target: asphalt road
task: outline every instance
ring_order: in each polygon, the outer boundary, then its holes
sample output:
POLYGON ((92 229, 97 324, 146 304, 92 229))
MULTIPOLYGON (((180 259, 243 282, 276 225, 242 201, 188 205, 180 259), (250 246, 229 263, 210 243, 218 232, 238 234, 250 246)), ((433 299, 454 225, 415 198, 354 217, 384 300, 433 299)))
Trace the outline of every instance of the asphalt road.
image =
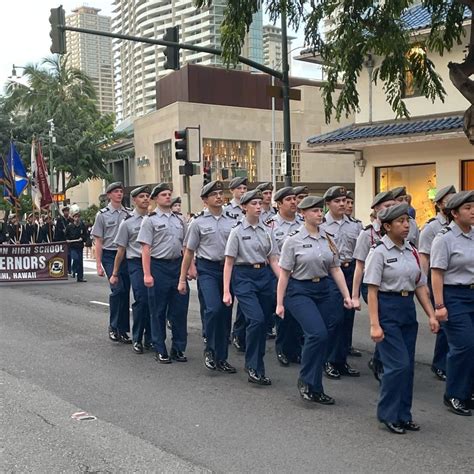
POLYGON ((443 384, 434 378, 429 369, 434 340, 420 312, 413 418, 422 425, 422 431, 401 436, 392 435, 378 425, 375 415, 378 387, 366 366, 372 345, 368 336, 367 314, 362 310, 357 319, 354 338, 355 345, 364 350, 364 358, 351 360, 362 372, 360 379, 325 380, 325 391, 336 399, 336 406, 305 405, 296 392, 297 365, 282 369, 275 360, 273 343, 269 341, 266 359, 267 373, 273 380, 272 387, 258 387, 248 384, 243 369, 243 356, 231 349, 229 360, 240 369, 236 375, 213 374, 204 369, 196 291, 192 292, 189 319, 188 364, 158 365, 151 354, 134 355, 130 346, 115 344, 107 340, 108 307, 90 301, 107 303, 109 293, 104 279, 88 274, 88 283, 0 285, 1 359, 0 383, 2 392, 0 472, 9 472, 280 472, 472 472, 474 419, 452 415, 442 405, 443 384), (95 416, 95 421, 76 421, 70 415, 83 411, 95 416))

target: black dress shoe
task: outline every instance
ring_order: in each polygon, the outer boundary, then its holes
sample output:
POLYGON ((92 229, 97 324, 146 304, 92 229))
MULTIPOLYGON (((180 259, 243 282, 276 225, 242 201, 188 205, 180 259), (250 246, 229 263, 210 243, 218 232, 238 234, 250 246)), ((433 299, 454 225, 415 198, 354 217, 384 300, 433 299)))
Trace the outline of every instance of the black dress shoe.
POLYGON ((381 421, 387 428, 389 431, 395 434, 402 435, 402 434, 406 434, 406 430, 405 429, 402 425, 398 423, 394 423, 383 421, 381 421))
POLYGON ((298 379, 297 385, 299 393, 301 397, 304 401, 312 402, 314 401, 313 394, 311 391, 310 386, 303 381, 302 379, 298 379))
POLYGON ((327 377, 334 380, 340 379, 340 374, 339 372, 331 363, 327 362, 324 367, 324 372, 327 377))
POLYGON ((162 364, 169 364, 172 362, 168 354, 166 354, 156 353, 155 358, 156 361, 162 364))
POLYGON ((436 366, 431 366, 431 370, 436 377, 441 381, 446 381, 446 372, 441 369, 434 367, 436 366))
POLYGON ((245 347, 242 345, 237 337, 233 337, 232 340, 232 345, 236 348, 238 352, 245 352, 245 347))
POLYGON ((362 352, 360 350, 356 349, 355 348, 351 346, 349 350, 349 356, 354 357, 358 357, 358 358, 362 357, 362 352))
POLYGON ((270 378, 263 376, 259 375, 254 369, 248 369, 248 382, 250 383, 267 386, 272 384, 270 378))
POLYGON ((144 349, 147 350, 152 350, 153 348, 153 344, 150 342, 145 342, 144 345, 144 349))
POLYGON ((115 330, 109 329, 108 334, 109 339, 114 342, 119 342, 119 336, 117 332, 115 330))
POLYGON ((87 282, 87 280, 83 278, 81 279, 77 279, 77 282, 87 282))
POLYGON ((465 416, 471 416, 472 414, 471 410, 468 408, 465 402, 456 398, 448 398, 444 395, 444 404, 448 407, 450 411, 458 415, 465 416))
POLYGON ((409 422, 400 422, 400 426, 406 430, 409 431, 420 431, 421 428, 420 425, 412 421, 407 421, 409 422))
POLYGON ((286 367, 290 365, 290 363, 286 355, 281 352, 277 352, 276 354, 278 362, 283 366, 286 367))
POLYGON ((317 403, 325 405, 333 405, 335 404, 335 400, 331 397, 327 395, 323 392, 313 392, 312 395, 312 400, 317 403))
POLYGON ((224 372, 226 373, 233 374, 237 372, 236 368, 232 366, 226 361, 225 360, 223 361, 218 361, 216 365, 218 371, 224 372))
POLYGON ((276 337, 276 330, 277 329, 273 328, 272 329, 268 331, 266 336, 268 340, 269 339, 275 339, 276 337))
POLYGON ((204 363, 205 367, 209 370, 214 371, 217 369, 216 363, 212 352, 208 351, 205 351, 204 354, 204 363))
POLYGON ((143 347, 142 343, 138 342, 134 342, 132 346, 132 349, 134 353, 139 354, 143 354, 143 347))
POLYGON ((338 364, 337 369, 340 375, 352 377, 360 377, 360 372, 357 370, 351 367, 349 364, 345 363, 346 364, 339 365, 338 364))
POLYGON ((124 344, 132 344, 132 340, 130 338, 127 333, 123 333, 119 334, 119 341, 124 344))
POLYGON ((368 366, 372 373, 373 373, 374 377, 378 382, 380 385, 381 381, 381 377, 383 374, 383 367, 379 362, 372 358, 368 361, 368 366))
POLYGON ((171 359, 172 359, 178 362, 187 362, 187 358, 182 351, 174 350, 176 349, 171 349, 171 359))
POLYGON ((469 399, 467 406, 468 404, 468 408, 473 409, 474 409, 474 394, 472 394, 470 400, 469 399))

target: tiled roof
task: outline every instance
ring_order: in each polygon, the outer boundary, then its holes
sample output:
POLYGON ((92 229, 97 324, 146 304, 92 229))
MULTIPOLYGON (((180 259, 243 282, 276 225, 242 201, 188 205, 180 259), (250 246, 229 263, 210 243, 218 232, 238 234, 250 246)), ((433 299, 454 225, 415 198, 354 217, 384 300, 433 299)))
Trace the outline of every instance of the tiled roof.
MULTIPOLYGON (((401 18, 405 24, 407 29, 412 30, 418 30, 432 27, 431 26, 431 14, 427 8, 420 4, 414 6, 407 9, 404 13, 401 18)), ((464 18, 467 19, 471 18, 471 12, 466 6, 464 14, 464 18)))
POLYGON ((427 134, 441 132, 462 130, 463 124, 463 115, 434 118, 413 120, 402 120, 384 123, 377 123, 361 125, 350 125, 324 134, 311 137, 307 140, 309 146, 347 142, 358 140, 372 139, 384 137, 388 137, 408 135, 427 134))

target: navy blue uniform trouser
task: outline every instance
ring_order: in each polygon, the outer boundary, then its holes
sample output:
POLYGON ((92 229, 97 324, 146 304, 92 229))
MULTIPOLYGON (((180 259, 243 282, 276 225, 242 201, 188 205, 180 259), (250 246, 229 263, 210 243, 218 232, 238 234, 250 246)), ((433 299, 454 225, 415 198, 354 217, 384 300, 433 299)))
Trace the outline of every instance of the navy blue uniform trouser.
POLYGON ((69 250, 69 255, 71 256, 72 264, 72 271, 76 276, 78 280, 82 280, 84 275, 83 270, 83 248, 72 248, 72 246, 69 250))
POLYGON ((246 320, 242 310, 239 303, 237 305, 236 314, 236 318, 233 325, 232 334, 233 338, 236 338, 241 346, 245 349, 246 341, 246 320))
POLYGON ((271 310, 273 302, 273 291, 271 270, 269 266, 257 269, 250 266, 234 265, 232 275, 232 285, 234 293, 237 298, 246 322, 246 341, 245 364, 247 369, 254 369, 258 375, 265 375, 264 359, 266 340, 266 316, 271 310))
POLYGON ((217 361, 222 361, 227 360, 228 354, 228 333, 232 316, 232 306, 227 306, 222 302, 223 294, 223 269, 224 267, 222 263, 199 258, 195 260, 198 273, 198 280, 201 291, 201 303, 204 316, 204 331, 207 339, 206 350, 212 352, 217 361))
MULTIPOLYGON (((346 363, 352 341, 352 335, 354 323, 355 309, 347 309, 344 307, 343 298, 334 280, 329 276, 331 289, 336 294, 334 311, 342 313, 343 316, 339 325, 335 332, 334 336, 332 340, 331 349, 328 360, 337 366, 342 365, 346 363)), ((341 266, 349 291, 349 294, 352 294, 352 286, 355 267, 355 259, 347 267, 341 266)))
POLYGON ((198 299, 200 307, 200 311, 201 327, 202 328, 201 333, 202 337, 204 338, 206 337, 205 328, 205 322, 204 307, 204 303, 201 286, 199 279, 198 278, 196 283, 197 285, 198 295, 198 299))
MULTIPOLYGON (((447 339, 446 334, 442 325, 441 325, 436 337, 432 366, 446 373, 446 361, 449 348, 447 339)), ((430 292, 430 299, 434 307, 434 298, 432 290, 430 278, 428 278, 428 284, 430 292)))
POLYGON ((328 341, 332 339, 340 323, 340 313, 333 311, 335 297, 330 285, 329 278, 322 278, 319 282, 305 281, 300 281, 290 278, 288 285, 284 302, 285 306, 285 318, 287 309, 291 312, 302 328, 304 335, 304 342, 302 350, 300 377, 305 383, 309 384, 313 392, 323 392, 322 377, 323 365, 327 359, 328 347, 328 341))
MULTIPOLYGON (((368 285, 364 283, 361 284, 360 292, 366 304, 368 303, 368 285)), ((373 359, 374 363, 378 363, 378 364, 382 365, 382 363, 380 359, 379 351, 377 345, 376 345, 373 356, 373 359)))
POLYGON ((448 312, 448 320, 442 324, 446 334, 449 346, 449 351, 447 357, 447 366, 446 395, 449 399, 453 397, 465 401, 470 399, 474 389, 474 288, 444 285, 444 303, 448 312))
POLYGON ((166 343, 166 318, 170 320, 172 328, 172 349, 183 352, 185 351, 187 343, 187 315, 189 303, 189 286, 186 295, 181 295, 177 289, 179 278, 182 258, 168 260, 151 258, 151 273, 154 279, 154 286, 148 289, 148 300, 149 304, 152 342, 156 352, 163 354, 167 354, 166 343))
MULTIPOLYGON (((110 285, 111 293, 109 297, 109 302, 110 320, 109 325, 111 330, 117 331, 120 333, 125 333, 130 331, 130 313, 129 309, 130 303, 130 281, 126 259, 123 259, 119 269, 118 282, 116 285, 110 285)), ((116 250, 102 250, 102 265, 109 280, 112 275, 116 253, 116 250)))
POLYGON ((144 284, 144 276, 141 258, 133 258, 127 260, 130 277, 134 298, 134 302, 132 305, 133 323, 132 330, 132 338, 134 342, 142 343, 143 337, 145 334, 145 342, 149 342, 150 336, 150 315, 148 301, 148 292, 147 288, 144 284))
POLYGON ((378 295, 379 315, 379 321, 384 333, 384 339, 377 345, 384 370, 384 374, 381 381, 380 396, 377 409, 377 416, 380 421, 395 423, 412 421, 411 409, 413 394, 414 366, 415 350, 418 327, 415 304, 412 293, 405 297, 397 293, 384 293, 379 291, 378 295))

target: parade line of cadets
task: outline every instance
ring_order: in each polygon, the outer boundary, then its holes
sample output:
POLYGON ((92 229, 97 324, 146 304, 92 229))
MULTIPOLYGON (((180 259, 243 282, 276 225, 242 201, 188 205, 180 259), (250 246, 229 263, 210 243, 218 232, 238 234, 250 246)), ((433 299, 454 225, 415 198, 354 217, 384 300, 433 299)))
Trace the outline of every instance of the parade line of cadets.
POLYGON ((189 280, 196 278, 203 326, 204 364, 207 370, 231 374, 237 371, 229 362, 229 342, 245 354, 245 367, 249 383, 265 386, 272 384, 264 365, 266 340, 276 322, 275 352, 280 366, 301 363, 297 386, 301 398, 309 403, 334 404, 335 400, 323 390, 323 373, 330 379, 359 376, 360 372, 348 364, 348 355, 360 357, 361 353, 351 346, 355 311, 360 309, 359 294, 368 304, 371 336, 376 349, 369 365, 381 386, 376 418, 393 433, 400 434, 421 429, 411 416, 415 349, 418 326, 414 296, 426 313, 431 331, 437 335, 432 371, 441 380, 446 381, 444 404, 455 414, 469 416, 474 403, 474 191, 457 192, 452 185, 439 189, 434 200, 438 213, 419 233, 405 187, 378 193, 372 203, 372 223, 365 227, 352 216, 353 195, 341 186, 331 186, 322 197, 310 196, 307 187, 284 187, 273 195, 277 208, 272 207, 272 185, 266 182, 248 192, 246 178, 236 178, 229 183, 233 199, 225 207, 223 182, 213 180, 200 190, 204 210, 187 222, 180 213, 180 198, 172 198, 170 185, 162 183, 153 188, 141 186, 131 191, 134 211, 122 207, 123 187, 119 182, 110 184, 107 189, 109 204, 98 212, 92 231, 96 244, 97 271, 99 276, 107 275, 111 288, 109 338, 113 341, 131 344, 135 353, 142 354, 145 349, 154 350, 159 363, 186 362, 187 318, 189 303, 189 280), (129 336, 129 301, 130 285, 134 294, 132 340, 129 336), (236 320, 232 329, 232 304, 237 304, 236 320), (171 330, 171 345, 167 344, 167 321, 171 330), (154 212, 148 212, 152 200, 155 205, 154 212))

